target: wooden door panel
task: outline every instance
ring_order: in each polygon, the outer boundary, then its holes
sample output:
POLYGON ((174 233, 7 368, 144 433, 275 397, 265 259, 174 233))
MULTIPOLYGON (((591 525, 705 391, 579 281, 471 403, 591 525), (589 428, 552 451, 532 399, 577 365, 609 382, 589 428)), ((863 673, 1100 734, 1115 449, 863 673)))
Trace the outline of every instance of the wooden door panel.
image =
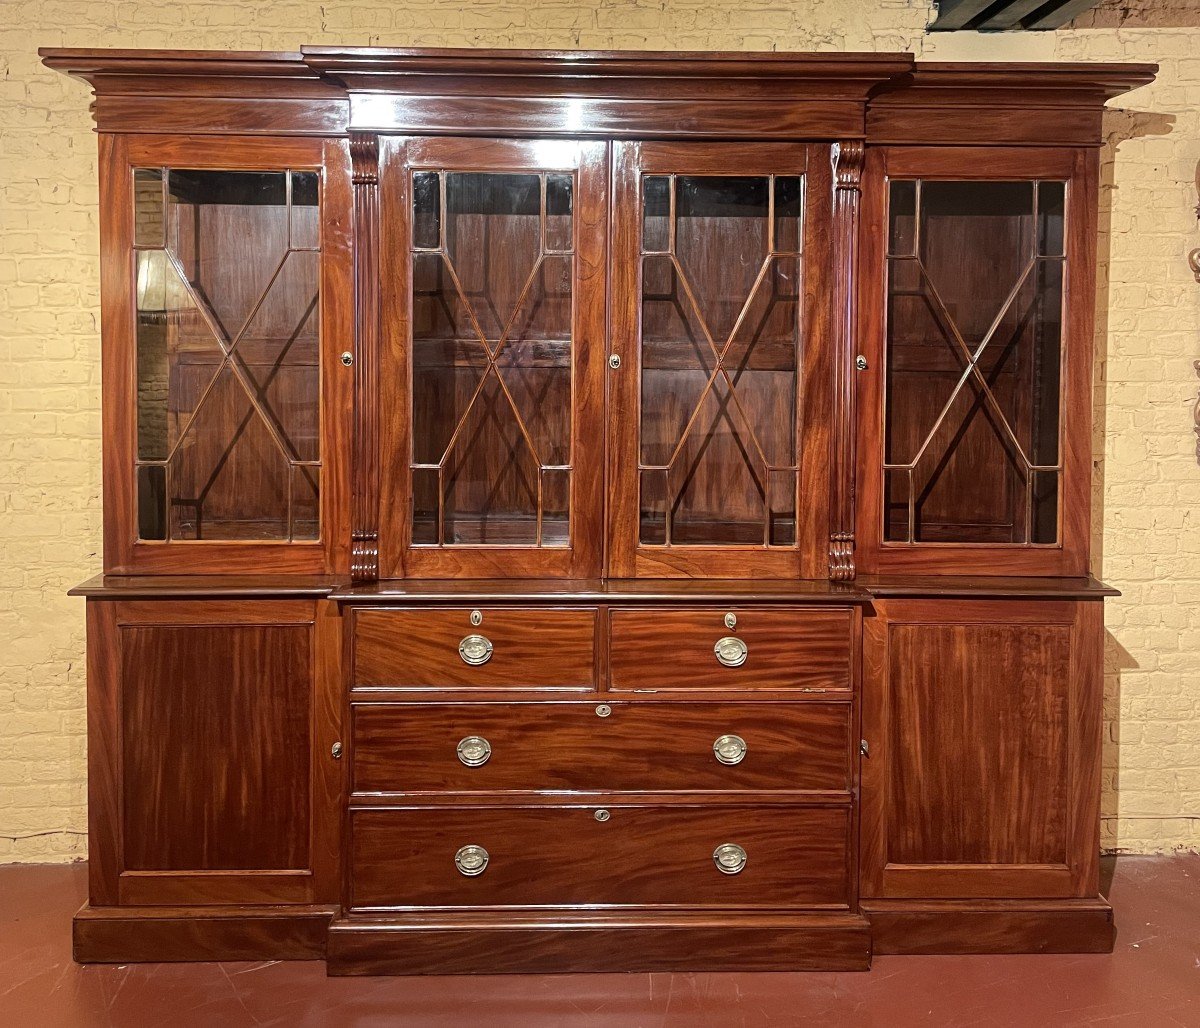
POLYGON ((307 626, 191 626, 129 626, 121 631, 125 867, 130 870, 306 869, 309 857, 309 723, 311 715, 311 632, 307 626))
POLYGON ((875 616, 865 619, 863 733, 870 751, 863 763, 863 893, 873 897, 1043 897, 1096 895, 1098 858, 1098 774, 1100 753, 1102 620, 1099 602, 939 601, 897 600, 876 603, 875 616))
POLYGON ((382 283, 380 576, 384 577, 586 577, 600 573, 602 556, 604 369, 607 209, 607 143, 565 140, 498 140, 439 138, 383 139, 380 160, 381 276, 382 283))
POLYGON ((1018 864, 1066 862, 1066 803, 1071 629, 1070 625, 960 625, 896 625, 889 634, 889 676, 893 692, 894 782, 888 856, 897 863, 1018 864))
POLYGON ((97 905, 136 904, 308 903, 336 899, 341 768, 329 753, 340 734, 340 621, 334 605, 309 601, 93 601, 89 602, 89 792, 91 901, 97 905))
POLYGON ((830 168, 827 149, 799 144, 663 142, 615 142, 612 254, 611 348, 621 364, 609 381, 615 415, 609 419, 609 571, 620 577, 824 578, 827 574, 829 382, 830 168))

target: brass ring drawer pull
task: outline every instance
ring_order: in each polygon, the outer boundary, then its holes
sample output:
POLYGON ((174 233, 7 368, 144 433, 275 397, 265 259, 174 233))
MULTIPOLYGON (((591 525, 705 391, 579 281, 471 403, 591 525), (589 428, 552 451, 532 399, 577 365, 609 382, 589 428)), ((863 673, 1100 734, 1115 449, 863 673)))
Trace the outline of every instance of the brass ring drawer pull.
POLYGON ((743 640, 733 636, 727 636, 718 640, 714 646, 714 652, 717 660, 723 665, 729 667, 738 667, 744 664, 748 655, 748 646, 743 640))
POLYGON ((484 664, 491 658, 493 651, 493 644, 484 635, 472 634, 463 638, 458 647, 460 656, 465 663, 475 666, 484 664))
POLYGON ((465 876, 471 877, 480 875, 486 870, 489 860, 489 854, 483 847, 475 845, 468 845, 460 848, 456 853, 454 859, 458 871, 465 876))
POLYGON ((463 738, 458 744, 457 749, 457 756, 463 764, 469 767, 477 767, 486 763, 490 758, 492 751, 490 744, 484 737, 474 735, 463 738))
POLYGON ((713 745, 713 752, 717 760, 724 765, 735 765, 739 763, 746 757, 747 745, 744 739, 735 734, 725 734, 717 738, 713 745))
POLYGON ((736 844, 726 843, 717 847, 713 854, 713 858, 715 865, 720 872, 731 875, 740 873, 744 868, 748 859, 746 851, 736 844))

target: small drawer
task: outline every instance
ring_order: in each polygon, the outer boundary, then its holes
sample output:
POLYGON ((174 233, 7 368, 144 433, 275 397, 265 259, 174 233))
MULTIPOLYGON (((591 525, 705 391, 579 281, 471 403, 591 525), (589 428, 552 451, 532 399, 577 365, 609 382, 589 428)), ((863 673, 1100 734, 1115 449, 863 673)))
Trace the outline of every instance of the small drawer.
POLYGON ((594 657, 596 610, 591 608, 452 608, 358 609, 354 613, 353 646, 354 685, 361 686, 412 688, 538 688, 587 689, 595 686, 594 657))
POLYGON ((637 905, 771 907, 845 907, 849 902, 849 807, 807 807, 783 805, 682 806, 614 804, 582 806, 469 807, 354 810, 351 829, 351 906, 355 908, 598 905, 637 905))
POLYGON ((618 609, 611 612, 611 690, 622 691, 753 689, 808 690, 849 690, 851 683, 852 610, 845 608, 766 608, 729 606, 679 609, 618 609))
POLYGON ((353 786, 357 793, 515 791, 628 791, 849 790, 851 783, 849 703, 770 704, 613 702, 432 704, 358 703, 353 705, 353 786))

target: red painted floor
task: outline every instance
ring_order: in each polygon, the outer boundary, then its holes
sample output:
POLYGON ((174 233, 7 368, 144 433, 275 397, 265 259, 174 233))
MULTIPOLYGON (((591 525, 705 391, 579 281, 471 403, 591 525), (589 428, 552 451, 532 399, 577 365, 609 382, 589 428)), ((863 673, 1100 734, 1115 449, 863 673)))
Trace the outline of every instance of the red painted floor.
POLYGON ((870 973, 504 976, 328 979, 320 962, 77 966, 70 960, 70 918, 85 896, 85 866, 0 866, 0 1025, 39 1028, 106 1025, 167 1028, 266 1026, 480 1025, 493 1026, 826 1025, 881 1026, 1067 1026, 1084 1025, 1200 1028, 1200 854, 1175 858, 1119 858, 1108 893, 1116 909, 1119 936, 1112 956, 878 957, 870 973))

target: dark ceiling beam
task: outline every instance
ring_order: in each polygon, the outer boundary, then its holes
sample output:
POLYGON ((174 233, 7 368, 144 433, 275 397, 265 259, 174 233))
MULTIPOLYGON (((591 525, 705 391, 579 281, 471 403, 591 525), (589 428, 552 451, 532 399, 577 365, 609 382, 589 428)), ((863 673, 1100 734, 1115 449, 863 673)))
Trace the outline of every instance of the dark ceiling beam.
POLYGON ((930 31, 978 30, 982 31, 1049 30, 1062 27, 1087 10, 1097 5, 1100 0, 940 0, 936 19, 929 25, 930 31))
POLYGON ((938 13, 936 18, 930 26, 930 30, 949 31, 964 28, 973 19, 985 11, 988 7, 992 6, 993 0, 942 0, 938 5, 938 13))
POLYGON ((1022 27, 1033 30, 1048 30, 1060 28, 1072 21, 1081 14, 1098 5, 1099 0, 1065 0, 1067 2, 1055 5, 1053 10, 1047 9, 1042 17, 1038 17, 1022 27))
POLYGON ((1055 5, 1052 0, 1010 0, 999 8, 973 24, 972 28, 982 31, 998 31, 1022 28, 1023 20, 1055 5))

